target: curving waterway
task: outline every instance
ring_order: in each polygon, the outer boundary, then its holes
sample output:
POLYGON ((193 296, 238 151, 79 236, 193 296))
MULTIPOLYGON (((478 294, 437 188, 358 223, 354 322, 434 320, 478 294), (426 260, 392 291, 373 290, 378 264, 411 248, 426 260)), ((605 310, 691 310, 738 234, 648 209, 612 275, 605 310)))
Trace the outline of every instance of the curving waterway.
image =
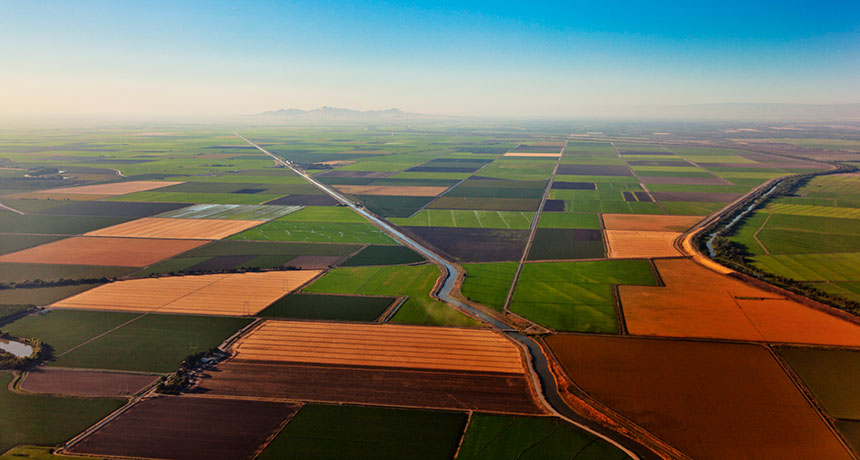
POLYGON ((467 311, 473 316, 485 321, 528 349, 530 356, 530 363, 535 374, 539 379, 544 398, 553 410, 575 425, 607 441, 626 452, 631 457, 637 459, 659 459, 657 455, 634 440, 624 437, 601 425, 580 416, 568 406, 559 392, 547 359, 540 345, 533 339, 483 311, 468 305, 454 298, 452 294, 459 272, 452 263, 412 239, 364 208, 355 204, 339 193, 313 178, 302 170, 295 167, 289 162, 275 155, 239 134, 233 134, 272 158, 277 163, 297 174, 339 202, 349 207, 371 221, 384 231, 399 240, 405 245, 422 254, 444 269, 444 280, 436 295, 439 299, 461 311, 467 311))

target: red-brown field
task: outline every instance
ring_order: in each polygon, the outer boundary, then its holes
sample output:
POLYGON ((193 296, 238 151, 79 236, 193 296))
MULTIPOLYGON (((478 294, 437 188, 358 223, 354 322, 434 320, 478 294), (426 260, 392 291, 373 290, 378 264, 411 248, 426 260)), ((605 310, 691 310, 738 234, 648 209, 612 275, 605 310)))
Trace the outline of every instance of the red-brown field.
POLYGON ((186 460, 211 459, 235 460, 252 458, 268 439, 275 434, 285 420, 299 411, 297 405, 279 402, 236 400, 190 397, 159 397, 142 401, 83 439, 67 451, 71 453, 105 456, 186 460))
POLYGON ((545 339, 570 379, 595 398, 683 452, 695 459, 769 460, 852 459, 825 422, 795 386, 766 348, 757 345, 582 335, 555 335, 545 339))
POLYGON ((801 343, 852 346, 860 346, 860 326, 782 298, 770 293, 750 286, 736 279, 713 272, 688 259, 667 259, 654 261, 665 286, 619 286, 619 293, 628 330, 631 334, 674 337, 699 337, 787 343, 801 343))
POLYGON ((125 237, 138 238, 191 239, 204 240, 218 240, 264 223, 267 221, 245 220, 198 219, 164 218, 142 218, 136 220, 92 231, 84 235, 89 236, 125 237))
POLYGON ((35 193, 53 194, 57 193, 66 194, 112 195, 122 195, 136 192, 152 190, 174 185, 182 184, 184 182, 170 181, 129 181, 127 182, 121 182, 105 184, 57 188, 40 191, 35 193))
POLYGON ((394 196, 434 197, 445 191, 449 187, 427 186, 383 186, 361 185, 337 185, 336 188, 344 193, 354 195, 371 195, 394 196))
POLYGON ((0 256, 0 262, 117 266, 143 267, 208 243, 200 240, 118 238, 104 237, 73 237, 0 256))
POLYGON ((525 374, 425 370, 376 367, 254 361, 235 359, 221 364, 214 370, 205 374, 191 391, 215 396, 267 398, 316 402, 330 402, 446 409, 456 409, 528 414, 543 414, 536 401, 529 379, 525 374))
POLYGON ((91 370, 38 367, 28 371, 20 385, 21 390, 33 393, 62 395, 84 397, 128 397, 139 392, 154 382, 160 376, 134 373, 93 371, 91 370))
POLYGON ((244 360, 403 368, 523 374, 525 369, 521 350, 512 342, 497 332, 486 330, 397 325, 389 324, 378 325, 325 323, 269 320, 246 336, 236 345, 237 357, 244 360))
POLYGON ((300 287, 321 273, 317 270, 288 270, 267 272, 161 277, 119 281, 104 285, 51 304, 51 308, 58 308, 191 314, 236 316, 256 314, 278 299, 300 287))

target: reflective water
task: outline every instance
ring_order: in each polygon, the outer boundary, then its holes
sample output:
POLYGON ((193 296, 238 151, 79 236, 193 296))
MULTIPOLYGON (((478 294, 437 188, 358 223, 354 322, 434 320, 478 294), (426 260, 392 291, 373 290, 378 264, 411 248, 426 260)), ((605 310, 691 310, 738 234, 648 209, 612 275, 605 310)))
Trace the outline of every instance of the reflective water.
POLYGON ((0 339, 0 350, 10 353, 17 357, 25 358, 30 356, 33 352, 33 348, 29 345, 22 343, 8 340, 4 339, 0 339))

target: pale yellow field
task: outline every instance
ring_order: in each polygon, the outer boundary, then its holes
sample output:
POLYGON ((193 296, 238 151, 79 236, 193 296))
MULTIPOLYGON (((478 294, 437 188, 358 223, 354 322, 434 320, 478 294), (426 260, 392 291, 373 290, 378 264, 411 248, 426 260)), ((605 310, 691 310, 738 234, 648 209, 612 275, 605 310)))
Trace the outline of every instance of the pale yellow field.
POLYGON ((426 186, 376 186, 354 185, 339 185, 335 187, 343 193, 355 195, 381 195, 404 196, 425 196, 429 197, 436 196, 445 191, 448 187, 426 186))
POLYGON ((51 308, 167 313, 239 316, 256 314, 284 295, 295 290, 320 274, 321 270, 290 270, 252 273, 222 274, 152 278, 113 282, 56 302, 51 308))
POLYGON ((58 188, 43 190, 35 193, 43 193, 52 194, 56 193, 69 194, 117 195, 122 195, 136 192, 152 190, 183 183, 178 181, 129 181, 127 182, 121 182, 105 184, 70 187, 58 188))
POLYGON ((352 324, 269 320, 237 343, 237 359, 387 367, 510 373, 525 373, 523 358, 518 347, 499 333, 487 330, 382 324, 352 324))
POLYGON ((637 258, 668 257, 681 256, 680 252, 672 245, 674 241, 681 233, 675 232, 641 231, 611 230, 605 230, 609 258, 637 258))
POLYGON ((218 240, 266 222, 267 221, 243 220, 197 219, 163 218, 142 218, 136 220, 92 231, 84 235, 91 236, 150 238, 190 239, 201 239, 218 240))

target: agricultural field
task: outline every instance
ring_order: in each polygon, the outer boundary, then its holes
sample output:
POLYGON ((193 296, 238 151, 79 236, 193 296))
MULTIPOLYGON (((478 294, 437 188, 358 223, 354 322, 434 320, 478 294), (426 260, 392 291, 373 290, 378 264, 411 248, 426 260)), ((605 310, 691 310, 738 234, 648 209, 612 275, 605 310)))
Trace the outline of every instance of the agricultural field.
POLYGON ((860 346, 860 325, 836 317, 824 312, 810 308, 743 283, 734 278, 715 273, 687 259, 659 259, 654 262, 664 286, 619 286, 618 291, 628 330, 633 335, 715 338, 783 343, 797 343, 860 346), (708 298, 708 303, 700 302, 701 298, 708 298))
POLYGON ((451 412, 437 412, 370 407, 322 405, 315 404, 303 407, 295 417, 260 455, 260 460, 291 458, 301 458, 327 460, 363 459, 372 451, 374 458, 383 460, 414 459, 421 460, 452 459, 466 423, 466 414, 451 412))
POLYGON ((25 392, 36 394, 42 394, 96 398, 94 397, 111 398, 125 398, 139 393, 149 386, 156 382, 159 376, 154 374, 128 373, 44 367, 39 367, 28 371, 21 380, 18 387, 25 392))
POLYGON ((614 285, 655 285, 655 280, 649 264, 642 260, 530 263, 524 265, 511 302, 511 311, 544 326, 560 331, 615 333, 619 331, 614 285))
POLYGON ((827 293, 855 301, 860 301, 860 294, 856 287, 860 279, 860 211, 857 200, 860 195, 860 176, 852 173, 814 177, 795 191, 793 196, 776 198, 747 218, 735 231, 730 240, 742 246, 747 252, 752 265, 764 271, 810 285, 827 293))
POLYGON ((462 294, 471 300, 500 311, 503 307, 517 268, 517 264, 513 262, 502 262, 504 263, 463 264, 466 274, 461 289, 462 294))
POLYGON ((377 320, 397 299, 390 297, 356 296, 309 294, 290 294, 278 300, 259 313, 258 316, 265 317, 296 319, 350 321, 363 321, 367 322, 377 320))
POLYGON ((757 345, 578 335, 554 335, 545 340, 563 367, 567 376, 608 407, 626 416, 689 456, 698 459, 758 459, 811 458, 847 459, 853 457, 839 442, 827 425, 792 382, 766 348, 757 345), (708 427, 701 430, 690 430, 689 426, 708 427))

